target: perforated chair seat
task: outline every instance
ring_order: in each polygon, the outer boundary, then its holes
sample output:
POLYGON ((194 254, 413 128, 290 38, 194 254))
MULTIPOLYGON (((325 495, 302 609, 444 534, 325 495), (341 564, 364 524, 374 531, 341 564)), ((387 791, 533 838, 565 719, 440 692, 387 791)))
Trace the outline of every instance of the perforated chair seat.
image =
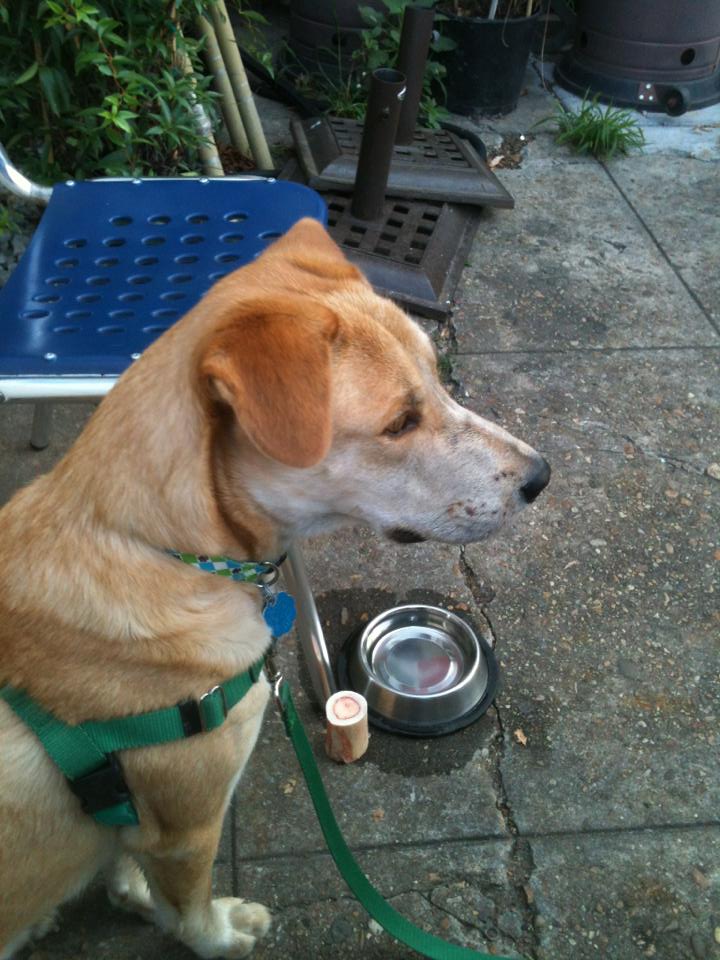
MULTIPOLYGON (((0 391, 6 399, 50 398, 66 393, 42 389, 45 378, 71 385, 71 378, 117 378, 155 338, 192 307, 216 280, 252 259, 302 217, 309 216, 326 223, 326 205, 314 191, 294 183, 260 179, 187 179, 105 180, 58 184, 27 251, 0 295, 0 391), (28 394, 27 379, 32 380, 33 392, 28 394)), ((104 384, 97 394, 102 395, 111 384, 104 384)))

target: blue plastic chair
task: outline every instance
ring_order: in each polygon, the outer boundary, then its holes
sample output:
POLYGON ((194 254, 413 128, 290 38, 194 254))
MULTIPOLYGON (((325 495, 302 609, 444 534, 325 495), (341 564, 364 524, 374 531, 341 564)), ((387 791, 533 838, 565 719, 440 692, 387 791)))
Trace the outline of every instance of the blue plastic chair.
POLYGON ((127 368, 160 333, 190 309, 217 279, 253 259, 305 215, 326 223, 326 204, 316 192, 295 183, 250 177, 153 179, 107 179, 57 184, 50 192, 33 185, 14 169, 0 146, 0 183, 20 194, 42 200, 50 193, 48 206, 24 256, 0 294, 0 401, 36 403, 31 442, 38 450, 48 444, 51 403, 66 400, 100 400, 127 368))

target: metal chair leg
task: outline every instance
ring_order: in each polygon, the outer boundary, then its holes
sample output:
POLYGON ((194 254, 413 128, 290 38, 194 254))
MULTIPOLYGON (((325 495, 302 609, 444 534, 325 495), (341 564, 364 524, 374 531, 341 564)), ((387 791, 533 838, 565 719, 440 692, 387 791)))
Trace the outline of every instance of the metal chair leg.
POLYGON ((34 405, 34 413, 30 441, 31 447, 36 450, 41 450, 46 448, 50 441, 50 434, 52 423, 52 404, 39 402, 34 405))

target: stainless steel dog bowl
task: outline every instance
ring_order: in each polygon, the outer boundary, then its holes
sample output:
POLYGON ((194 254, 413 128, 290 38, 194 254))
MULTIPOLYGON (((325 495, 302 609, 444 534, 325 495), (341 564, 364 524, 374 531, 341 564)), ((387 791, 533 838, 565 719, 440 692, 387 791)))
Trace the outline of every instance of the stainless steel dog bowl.
POLYGON ((382 728, 417 736, 435 736, 456 730, 472 722, 484 713, 492 701, 497 686, 497 665, 491 648, 463 619, 451 612, 434 606, 408 605, 388 609, 349 637, 338 665, 341 684, 363 695, 367 700, 369 721, 382 728))

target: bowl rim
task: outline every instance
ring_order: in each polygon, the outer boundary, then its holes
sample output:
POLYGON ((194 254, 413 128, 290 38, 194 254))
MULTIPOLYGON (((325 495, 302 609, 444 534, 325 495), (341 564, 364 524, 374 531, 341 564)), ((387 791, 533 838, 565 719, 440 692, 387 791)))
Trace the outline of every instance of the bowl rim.
POLYGON ((426 702, 430 700, 438 702, 455 695, 462 691, 474 681, 476 670, 481 667, 484 660, 487 674, 487 665, 477 633, 470 624, 452 611, 429 604, 402 604, 383 611, 352 634, 360 650, 359 659, 368 681, 398 697, 411 701, 426 702), (363 650, 363 639, 377 623, 393 614, 408 610, 428 610, 450 619, 460 625, 460 630, 472 639, 474 650, 474 661, 467 667, 461 680, 444 690, 428 693, 415 693, 399 690, 382 681, 376 671, 372 670, 363 650))

